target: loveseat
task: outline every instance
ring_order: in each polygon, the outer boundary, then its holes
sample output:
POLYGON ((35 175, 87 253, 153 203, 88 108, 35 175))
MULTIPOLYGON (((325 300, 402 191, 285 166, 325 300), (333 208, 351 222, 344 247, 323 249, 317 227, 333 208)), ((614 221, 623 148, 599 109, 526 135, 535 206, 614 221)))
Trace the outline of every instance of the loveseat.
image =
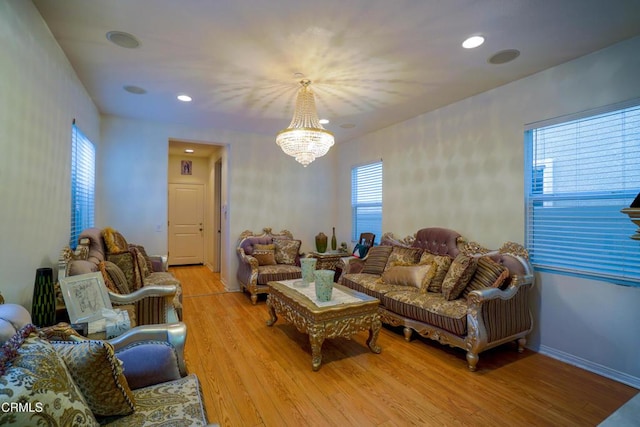
POLYGON ((454 230, 434 227, 420 230, 414 235, 398 241, 392 233, 384 234, 380 245, 372 247, 364 259, 350 261, 339 281, 345 286, 378 298, 381 302, 379 310, 383 323, 403 327, 405 339, 409 341, 414 331, 420 335, 448 345, 466 350, 468 369, 475 372, 480 352, 508 342, 517 341, 519 351, 523 351, 527 336, 532 329, 533 322, 529 306, 529 292, 535 281, 526 248, 510 241, 494 252, 466 239, 454 230))
POLYGON ((273 233, 271 228, 264 228, 262 234, 255 234, 251 231, 247 230, 242 233, 239 239, 236 251, 238 256, 238 263, 237 278, 242 290, 249 291, 252 304, 256 305, 259 294, 268 293, 267 282, 274 281, 298 279, 302 277, 300 259, 300 251, 301 241, 294 239, 292 233, 287 230, 283 230, 278 233, 273 233))
POLYGON ((143 326, 132 329, 113 340, 105 341, 82 339, 66 323, 40 330, 31 324, 31 318, 27 310, 16 304, 0 305, 0 425, 34 426, 38 425, 57 426, 94 426, 101 425, 124 426, 202 426, 208 424, 197 376, 187 373, 184 358, 184 345, 186 337, 186 326, 182 323, 143 326))
POLYGON ((68 246, 62 250, 58 264, 58 281, 65 277, 101 271, 108 289, 110 299, 113 305, 126 305, 134 301, 134 319, 136 325, 142 325, 177 322, 182 319, 182 289, 180 281, 167 271, 163 262, 159 257, 149 256, 143 246, 128 243, 124 236, 116 230, 109 227, 103 229, 97 228, 87 228, 80 233, 78 247, 73 252, 68 246))

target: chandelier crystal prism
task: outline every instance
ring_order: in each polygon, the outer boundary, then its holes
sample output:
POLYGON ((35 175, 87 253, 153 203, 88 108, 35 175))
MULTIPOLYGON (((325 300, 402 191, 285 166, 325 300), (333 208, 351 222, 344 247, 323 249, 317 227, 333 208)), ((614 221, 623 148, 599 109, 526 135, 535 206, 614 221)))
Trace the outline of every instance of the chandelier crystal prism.
POLYGON ((293 157, 305 167, 317 158, 325 155, 334 144, 334 137, 332 133, 325 129, 319 122, 315 104, 314 94, 309 86, 311 82, 307 79, 300 81, 302 87, 298 90, 293 118, 288 128, 282 130, 277 134, 276 142, 286 154, 293 157))

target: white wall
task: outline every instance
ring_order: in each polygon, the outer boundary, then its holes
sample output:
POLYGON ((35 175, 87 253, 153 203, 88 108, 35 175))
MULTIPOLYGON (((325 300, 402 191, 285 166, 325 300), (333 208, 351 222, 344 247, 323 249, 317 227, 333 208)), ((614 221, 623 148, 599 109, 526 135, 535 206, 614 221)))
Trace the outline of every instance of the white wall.
POLYGON ((0 4, 0 154, 0 237, 0 291, 7 302, 20 304, 30 309, 36 268, 42 267, 56 267, 60 250, 68 244, 70 232, 70 189, 71 125, 74 118, 81 129, 99 148, 99 114, 63 53, 46 26, 37 10, 30 1, 16 0, 2 0, 0 4))
POLYGON ((167 247, 167 164, 169 139, 197 141, 227 146, 223 170, 226 179, 222 203, 227 205, 227 228, 222 231, 221 277, 229 290, 239 289, 235 277, 237 261, 235 246, 239 235, 247 229, 259 232, 265 227, 272 227, 275 232, 286 228, 303 241, 302 250, 313 250, 313 236, 320 231, 329 232, 332 225, 335 183, 333 175, 334 159, 331 153, 305 168, 283 153, 275 143, 275 136, 263 136, 194 128, 162 123, 144 122, 106 116, 102 120, 102 148, 99 163, 97 212, 99 226, 111 226, 121 231, 130 241, 143 244, 150 253, 166 253, 167 247), (159 233, 155 231, 156 224, 166 224, 159 233))
MULTIPOLYGON (((424 227, 437 226, 453 228, 470 239, 495 249, 506 241, 524 242, 524 157, 523 133, 525 124, 640 97, 640 38, 636 38, 493 90, 483 93, 338 146, 338 172, 341 182, 348 182, 350 170, 353 165, 383 158, 383 230, 394 232, 399 238, 409 235, 424 227)), ((640 288, 631 288, 549 274, 540 275, 533 296, 535 330, 528 339, 531 347, 640 387, 640 365, 636 357, 640 352, 639 312, 640 288)), ((339 224, 350 224, 350 187, 342 186, 338 190, 339 224)))

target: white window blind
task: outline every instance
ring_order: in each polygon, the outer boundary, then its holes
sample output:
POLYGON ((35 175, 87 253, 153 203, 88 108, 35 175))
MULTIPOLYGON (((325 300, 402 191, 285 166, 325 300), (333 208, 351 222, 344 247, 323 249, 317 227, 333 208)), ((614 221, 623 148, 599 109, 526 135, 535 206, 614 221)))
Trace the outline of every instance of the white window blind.
POLYGON ((382 235, 382 161, 355 167, 352 170, 352 241, 358 241, 360 234, 366 232, 370 232, 376 234, 376 242, 379 242, 382 235))
POLYGON ((526 244, 535 268, 602 280, 625 285, 640 286, 640 242, 630 238, 637 228, 621 210, 629 206, 640 190, 640 105, 634 105, 563 122, 534 128, 525 131, 526 157, 525 177, 526 193, 526 244))
POLYGON ((71 173, 71 229, 70 246, 73 250, 77 246, 79 234, 86 228, 94 226, 95 182, 95 149, 93 143, 86 138, 74 123, 72 126, 72 150, 71 173))

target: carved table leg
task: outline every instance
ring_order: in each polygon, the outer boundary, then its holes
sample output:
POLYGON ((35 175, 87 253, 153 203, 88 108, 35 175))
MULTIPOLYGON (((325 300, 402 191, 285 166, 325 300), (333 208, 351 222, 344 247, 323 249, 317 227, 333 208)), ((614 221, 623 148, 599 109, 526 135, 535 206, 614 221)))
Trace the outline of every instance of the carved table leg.
POLYGON ((324 339, 324 335, 315 331, 309 331, 309 337, 311 346, 312 354, 312 367, 313 371, 318 371, 320 367, 322 361, 322 357, 321 350, 324 339))
POLYGON ((269 326, 273 326, 277 320, 277 315, 275 309, 268 299, 267 301, 267 305, 269 310, 270 317, 271 318, 266 321, 266 325, 269 326))
POLYGON ((367 344, 371 351, 377 354, 381 353, 381 347, 376 344, 377 339, 381 328, 381 322, 379 318, 372 321, 371 327, 369 330, 369 337, 367 341, 367 344))

